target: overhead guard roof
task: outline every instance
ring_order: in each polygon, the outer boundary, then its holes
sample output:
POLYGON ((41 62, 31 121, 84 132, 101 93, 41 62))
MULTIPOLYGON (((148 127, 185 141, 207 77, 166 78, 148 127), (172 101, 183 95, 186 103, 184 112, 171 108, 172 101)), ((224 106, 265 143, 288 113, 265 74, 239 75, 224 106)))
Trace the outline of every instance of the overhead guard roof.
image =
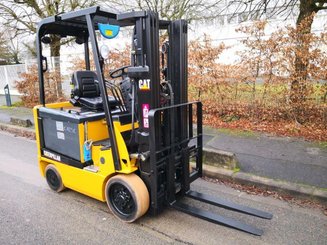
MULTIPOLYGON (((118 14, 98 6, 88 8, 58 15, 49 17, 44 19, 39 22, 38 27, 38 36, 41 37, 47 34, 58 34, 70 36, 77 36, 84 32, 87 32, 86 16, 89 15, 93 16, 94 26, 95 30, 99 29, 98 28, 98 23, 108 23, 114 25, 125 26, 129 26, 135 23, 130 19, 126 19, 118 18, 118 14)), ((144 15, 145 15, 145 11, 141 11, 144 15)), ((134 13, 140 13, 139 11, 134 13)), ((123 17, 126 14, 122 14, 123 17)))

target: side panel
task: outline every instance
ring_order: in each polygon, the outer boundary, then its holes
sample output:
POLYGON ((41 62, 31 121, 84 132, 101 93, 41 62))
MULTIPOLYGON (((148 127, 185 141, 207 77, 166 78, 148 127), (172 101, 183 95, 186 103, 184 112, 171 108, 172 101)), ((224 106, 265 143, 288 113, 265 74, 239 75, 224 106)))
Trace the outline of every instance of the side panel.
POLYGON ((43 147, 41 143, 41 138, 40 133, 42 134, 39 129, 40 129, 39 124, 38 112, 38 108, 42 106, 40 105, 38 105, 33 108, 33 112, 35 127, 36 142, 37 148, 37 157, 39 165, 39 169, 42 176, 44 176, 44 172, 45 166, 42 162, 41 164, 41 147, 43 147))
POLYGON ((46 157, 41 157, 41 160, 39 164, 40 168, 44 169, 47 164, 54 164, 58 170, 62 178, 63 183, 65 187, 69 188, 86 195, 101 201, 105 201, 103 190, 103 186, 108 175, 103 175, 100 173, 95 173, 82 169, 77 168, 45 158, 46 157))
POLYGON ((73 123, 58 120, 54 120, 50 115, 42 118, 43 122, 44 142, 46 148, 62 154, 79 161, 84 161, 81 159, 80 142, 80 137, 83 137, 83 135, 80 135, 79 128, 79 124, 73 123))
POLYGON ((105 120, 97 120, 99 121, 86 122, 85 131, 86 129, 87 139, 94 141, 96 141, 108 138, 108 132, 106 122, 105 120))

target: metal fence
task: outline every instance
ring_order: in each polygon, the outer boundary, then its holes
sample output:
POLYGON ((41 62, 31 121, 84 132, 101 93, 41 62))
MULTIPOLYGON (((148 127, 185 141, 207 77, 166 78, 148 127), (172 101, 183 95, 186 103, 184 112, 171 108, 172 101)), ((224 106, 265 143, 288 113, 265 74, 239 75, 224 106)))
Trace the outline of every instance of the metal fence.
POLYGON ((0 94, 4 94, 4 88, 7 84, 9 85, 10 93, 13 95, 19 95, 19 94, 16 88, 15 83, 21 79, 20 75, 23 73, 27 72, 28 68, 28 67, 27 63, 23 64, 11 65, 6 65, 0 66, 0 94))
MULTIPOLYGON (((10 65, 4 65, 0 66, 0 95, 4 95, 4 87, 8 84, 10 91, 10 95, 20 95, 16 88, 16 82, 22 79, 20 74, 28 72, 30 67, 36 64, 36 59, 28 59, 30 60, 25 60, 24 64, 10 65)), ((53 71, 55 64, 60 64, 61 69, 62 82, 62 86, 64 94, 70 94, 70 88, 69 84, 72 70, 72 65, 73 67, 72 61, 77 58, 79 58, 82 56, 79 54, 75 54, 73 55, 63 55, 60 57, 48 57, 48 71, 53 71)))

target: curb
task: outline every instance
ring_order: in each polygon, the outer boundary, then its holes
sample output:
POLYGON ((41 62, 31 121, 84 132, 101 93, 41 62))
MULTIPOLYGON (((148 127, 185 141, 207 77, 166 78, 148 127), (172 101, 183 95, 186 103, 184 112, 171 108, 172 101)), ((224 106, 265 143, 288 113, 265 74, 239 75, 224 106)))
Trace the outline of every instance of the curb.
POLYGON ((0 123, 0 131, 5 131, 13 134, 17 136, 27 137, 27 138, 31 139, 35 139, 35 131, 34 129, 24 128, 20 126, 10 125, 11 124, 0 123))
POLYGON ((233 181, 239 184, 248 185, 254 185, 268 190, 301 198, 306 198, 317 201, 324 204, 327 204, 327 190, 311 186, 299 184, 291 182, 284 181, 271 179, 242 172, 234 172, 234 171, 207 165, 203 165, 203 174, 208 177, 213 178, 225 180, 233 181))
POLYGON ((230 152, 219 150, 217 149, 204 147, 203 150, 203 163, 209 165, 217 167, 226 168, 232 170, 238 169, 239 167, 239 162, 235 154, 230 152))
MULTIPOLYGON (((265 189, 303 198, 307 198, 315 200, 325 204, 327 204, 327 190, 322 189, 318 188, 312 186, 302 185, 295 183, 271 179, 250 174, 242 172, 238 172, 220 167, 204 164, 203 167, 203 175, 207 177, 218 179, 233 181, 240 184, 247 185, 254 185, 265 189)), ((35 139, 35 133, 34 129, 30 129, 12 125, 3 123, 0 123, 0 131, 6 131, 15 135, 25 137, 32 139, 35 139)), ((226 159, 232 161, 237 161, 235 154, 218 150, 204 149, 205 152, 208 152, 214 157, 209 159, 226 159)))
POLYGON ((14 125, 22 127, 26 127, 27 128, 33 126, 33 124, 30 119, 22 119, 14 117, 12 117, 10 118, 10 122, 13 126, 14 125))

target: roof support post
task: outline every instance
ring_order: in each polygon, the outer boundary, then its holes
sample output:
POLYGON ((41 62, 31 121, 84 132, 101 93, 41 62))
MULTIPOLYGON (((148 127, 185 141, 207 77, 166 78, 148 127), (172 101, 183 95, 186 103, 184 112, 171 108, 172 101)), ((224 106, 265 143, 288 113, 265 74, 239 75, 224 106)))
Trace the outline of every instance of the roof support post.
POLYGON ((40 102, 44 107, 45 105, 45 100, 44 83, 44 79, 43 72, 44 74, 43 66, 43 62, 42 47, 40 30, 38 30, 37 35, 36 42, 37 60, 38 65, 39 69, 38 69, 39 87, 39 91, 40 96, 39 98, 40 102))
POLYGON ((109 133, 109 138, 111 145, 112 152, 114 164, 116 170, 121 170, 121 166, 120 161, 118 149, 115 135, 114 126, 113 122, 107 94, 107 90, 105 85, 104 78, 102 73, 101 66, 99 60, 99 54, 97 42, 95 32, 94 25, 92 17, 88 14, 86 17, 87 24, 89 35, 91 42, 93 52, 94 62, 96 68, 96 72, 98 77, 102 100, 103 100, 103 105, 109 133))

